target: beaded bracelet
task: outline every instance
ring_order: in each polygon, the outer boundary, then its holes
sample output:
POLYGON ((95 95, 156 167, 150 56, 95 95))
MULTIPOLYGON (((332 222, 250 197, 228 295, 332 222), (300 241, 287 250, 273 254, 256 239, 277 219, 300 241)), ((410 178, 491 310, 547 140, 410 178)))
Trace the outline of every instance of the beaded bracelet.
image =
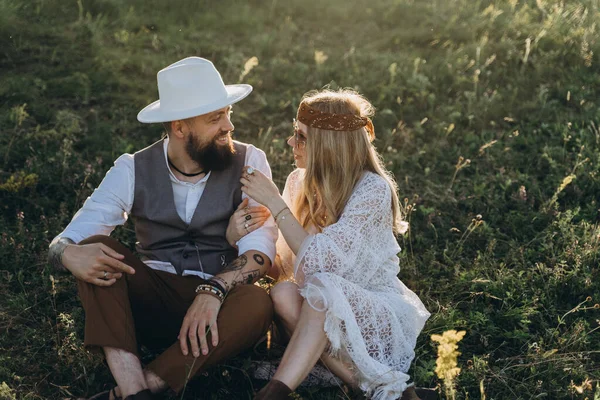
POLYGON ((204 285, 208 285, 216 289, 222 293, 224 297, 227 293, 227 292, 223 286, 219 283, 217 281, 211 280, 209 280, 205 282, 204 285))
POLYGON ((214 293, 207 291, 200 290, 202 291, 199 291, 203 294, 205 294, 218 299, 221 302, 219 303, 223 303, 224 300, 220 298, 220 296, 214 293))
POLYGON ((222 303, 224 300, 224 299, 218 292, 205 289, 198 289, 196 293, 198 294, 196 295, 205 294, 206 294, 216 298, 222 303))
POLYGON ((207 285, 208 284, 216 288, 221 291, 224 295, 227 293, 227 290, 217 281, 210 279, 212 280, 207 281, 207 285))
POLYGON ((224 297, 224 292, 222 291, 218 288, 210 284, 201 284, 197 286, 196 291, 197 292, 200 290, 213 291, 224 297))
POLYGON ((220 291, 220 290, 213 286, 208 284, 201 284, 199 285, 198 285, 195 291, 198 295, 201 292, 212 295, 217 298, 222 302, 223 302, 225 297, 224 293, 220 291))
POLYGON ((198 287, 202 289, 212 291, 217 292, 220 296, 225 297, 225 291, 220 289, 220 287, 217 287, 217 286, 210 283, 203 283, 205 284, 200 284, 198 287))

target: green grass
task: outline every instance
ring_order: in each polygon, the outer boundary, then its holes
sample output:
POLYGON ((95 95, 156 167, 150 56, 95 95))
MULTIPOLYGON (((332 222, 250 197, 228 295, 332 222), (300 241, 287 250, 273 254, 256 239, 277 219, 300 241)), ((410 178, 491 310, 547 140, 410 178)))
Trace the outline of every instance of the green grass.
MULTIPOLYGON (((440 384, 434 374, 436 350, 429 336, 451 328, 468 331, 460 345, 458 398, 478 399, 482 384, 487 399, 600 399, 600 311, 593 306, 600 301, 599 245, 600 141, 600 66, 599 2, 595 0, 568 1, 378 0, 370 1, 225 1, 0 0, 0 377, 0 397, 34 399, 90 396, 111 379, 101 360, 82 351, 83 314, 72 277, 56 273, 45 263, 48 242, 63 228, 120 154, 145 147, 161 135, 161 127, 137 123, 135 116, 142 107, 156 99, 156 71, 181 58, 194 54, 212 59, 228 83, 237 83, 248 59, 256 56, 260 63, 242 79, 255 87, 254 93, 235 108, 236 137, 265 149, 280 188, 291 169, 292 156, 285 143, 301 94, 319 87, 355 87, 375 104, 376 145, 399 182, 400 194, 410 209, 411 234, 401 238, 401 280, 418 293, 433 314, 419 340, 412 375, 420 387, 440 384), (580 394, 572 388, 588 379, 593 387, 580 394), (317 50, 328 56, 322 64, 314 61, 317 50)), ((248 355, 204 376, 186 392, 186 398, 249 398, 254 383, 245 376, 248 355)), ((327 399, 343 398, 340 390, 299 391, 302 398, 327 399)), ((131 225, 114 232, 125 244, 133 245, 131 225)))

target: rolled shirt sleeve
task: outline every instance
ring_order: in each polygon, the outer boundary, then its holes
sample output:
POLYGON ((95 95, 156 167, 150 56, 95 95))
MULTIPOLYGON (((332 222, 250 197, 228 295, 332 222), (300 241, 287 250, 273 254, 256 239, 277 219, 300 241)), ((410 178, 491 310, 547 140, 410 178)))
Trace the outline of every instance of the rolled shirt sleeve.
MULTIPOLYGON (((123 154, 115 162, 113 167, 109 170, 101 183, 87 200, 68 225, 55 239, 59 237, 69 238, 77 243, 93 235, 110 235, 115 227, 125 223, 132 208, 134 199, 135 169, 134 158, 132 154, 123 154)), ((278 236, 278 230, 271 216, 262 227, 245 236, 237 242, 240 255, 251 250, 259 251, 269 257, 272 263, 275 259, 276 249, 275 243, 278 236)), ((272 177, 271 170, 264 152, 250 144, 246 153, 246 164, 254 167, 270 178, 272 177)), ((248 206, 255 206, 260 205, 251 198, 248 206)), ((242 194, 242 199, 249 196, 242 194)))
MULTIPOLYGON (((278 236, 278 229, 271 215, 262 227, 244 236, 237 242, 238 250, 238 254, 242 254, 248 251, 252 250, 261 252, 270 258, 271 262, 274 263, 276 252, 276 243, 278 236)), ((254 146, 249 145, 246 154, 246 165, 251 166, 264 174, 272 180, 272 175, 271 170, 264 152, 254 146)), ((249 207, 259 206, 260 204, 243 193, 241 199, 249 198, 249 207)))
POLYGON ((134 160, 132 154, 124 154, 115 161, 114 165, 107 173, 101 183, 74 216, 67 226, 55 239, 59 237, 69 238, 77 243, 93 235, 110 235, 114 228, 125 223, 132 208, 134 193, 134 160))

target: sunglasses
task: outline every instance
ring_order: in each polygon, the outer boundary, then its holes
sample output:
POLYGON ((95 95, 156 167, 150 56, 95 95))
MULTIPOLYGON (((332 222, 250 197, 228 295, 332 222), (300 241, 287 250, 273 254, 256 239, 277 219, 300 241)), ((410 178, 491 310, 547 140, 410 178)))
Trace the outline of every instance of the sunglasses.
POLYGON ((302 131, 299 129, 297 120, 294 117, 293 122, 293 126, 294 132, 292 136, 294 137, 295 147, 299 149, 304 149, 306 146, 306 138, 302 135, 302 131))

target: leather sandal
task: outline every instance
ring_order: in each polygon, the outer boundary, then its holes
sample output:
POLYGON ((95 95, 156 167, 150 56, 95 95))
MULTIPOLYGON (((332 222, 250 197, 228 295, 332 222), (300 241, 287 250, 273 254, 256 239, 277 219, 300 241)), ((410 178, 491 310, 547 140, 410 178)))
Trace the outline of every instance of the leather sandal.
POLYGON ((438 393, 435 389, 431 388, 427 388, 419 387, 415 389, 417 394, 420 399, 425 400, 438 400, 439 398, 438 393))
POLYGON ((414 386, 409 386, 411 387, 406 388, 401 397, 400 400, 421 400, 420 398, 417 394, 414 386))
POLYGON ((285 384, 278 380, 273 379, 255 395, 254 400, 288 400, 289 396, 293 391, 285 384))

